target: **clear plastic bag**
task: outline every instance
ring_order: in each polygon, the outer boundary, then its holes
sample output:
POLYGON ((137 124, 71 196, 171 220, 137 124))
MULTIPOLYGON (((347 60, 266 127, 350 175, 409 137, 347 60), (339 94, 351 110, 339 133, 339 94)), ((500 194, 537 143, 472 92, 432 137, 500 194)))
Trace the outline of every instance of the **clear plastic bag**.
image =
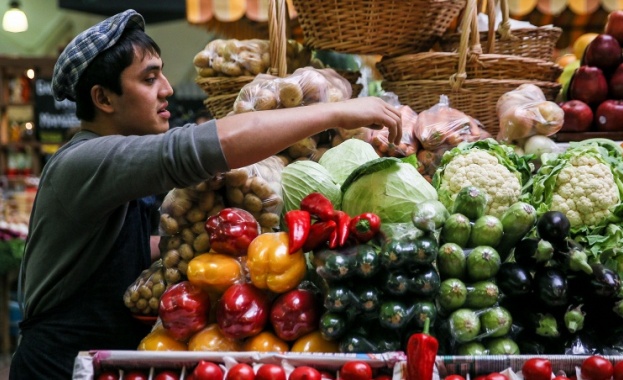
POLYGON ((419 141, 415 139, 413 129, 417 122, 417 113, 408 106, 402 104, 399 108, 401 112, 402 128, 402 135, 401 142, 397 145, 389 141, 388 137, 390 132, 386 129, 378 130, 372 130, 368 136, 368 141, 380 156, 401 157, 405 157, 416 153, 420 147, 419 141))
POLYGON ((167 284, 175 284, 184 278, 189 261, 197 255, 209 251, 210 247, 209 240, 205 227, 205 222, 209 216, 215 215, 226 207, 221 191, 225 185, 225 179, 222 174, 211 179, 187 188, 176 188, 167 193, 160 210, 160 223, 159 228, 161 236, 159 246, 161 259, 163 263, 164 275, 167 284))
POLYGON ((441 148, 448 149, 456 146, 462 142, 472 142, 482 140, 491 136, 477 120, 470 116, 462 112, 451 107, 447 95, 441 95, 439 103, 419 114, 414 129, 414 135, 420 142, 423 148, 428 150, 435 151, 441 148))
POLYGON ((264 160, 246 167, 233 170, 225 173, 225 196, 229 206, 243 209, 251 213, 259 223, 263 232, 276 232, 279 228, 279 219, 283 206, 281 186, 281 176, 284 166, 283 160, 276 156, 272 156, 264 160))
POLYGON ((537 134, 541 135, 550 136, 558 132, 562 127, 564 120, 564 112, 555 102, 547 101, 542 91, 538 86, 530 84, 524 84, 513 90, 506 93, 500 97, 496 105, 496 109, 499 119, 499 130, 496 140, 507 143, 513 143, 537 134))
POLYGON ((158 316, 158 307, 161 295, 163 294, 167 286, 164 277, 164 267, 161 259, 153 262, 149 268, 144 270, 135 281, 127 289, 123 297, 124 303, 130 310, 133 314, 149 316, 158 316))
MULTIPOLYGON (((231 39, 216 39, 209 42, 201 51, 197 52, 193 59, 193 63, 199 76, 206 77, 225 76, 229 77, 252 76, 267 72, 270 66, 270 49, 268 40, 254 39, 243 40, 231 39)), ((287 67, 293 70, 297 68, 307 66, 311 60, 311 51, 294 40, 287 40, 286 57, 287 67)))

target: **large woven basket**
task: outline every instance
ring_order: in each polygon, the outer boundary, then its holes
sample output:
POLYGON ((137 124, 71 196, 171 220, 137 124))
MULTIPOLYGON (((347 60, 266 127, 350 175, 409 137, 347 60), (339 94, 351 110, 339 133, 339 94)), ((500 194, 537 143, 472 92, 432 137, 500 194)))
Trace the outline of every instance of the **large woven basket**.
MULTIPOLYGON (((396 93, 401 103, 408 105, 418 112, 422 112, 438 103, 441 95, 447 95, 451 106, 479 120, 491 135, 496 135, 499 130, 499 121, 495 106, 499 98, 507 92, 515 89, 523 84, 530 83, 539 86, 548 100, 554 100, 561 87, 555 80, 560 72, 560 67, 547 61, 521 57, 492 54, 482 54, 476 23, 476 0, 468 0, 461 25, 462 31, 459 53, 421 53, 406 57, 388 59, 379 63, 379 70, 387 76, 382 84, 383 89, 396 93)), ((494 49, 494 41, 488 48, 494 49)))
MULTIPOLYGON (((527 57, 552 61, 557 42, 562 34, 562 29, 558 27, 548 26, 529 28, 510 29, 508 4, 508 0, 500 0, 500 5, 502 12, 502 21, 495 33, 490 33, 486 31, 480 32, 480 41, 484 44, 488 44, 491 35, 495 40, 494 49, 491 53, 527 57)), ((449 33, 440 38, 440 46, 443 51, 455 51, 459 48, 460 38, 460 33, 449 33)), ((488 15, 491 22, 495 21, 495 13, 492 6, 488 6, 488 15)), ((494 4, 492 0, 487 4, 494 4)))
POLYGON ((443 35, 465 5, 465 0, 293 0, 304 37, 306 45, 314 49, 327 50, 353 54, 374 54, 386 56, 393 56, 429 50, 439 37, 443 35))

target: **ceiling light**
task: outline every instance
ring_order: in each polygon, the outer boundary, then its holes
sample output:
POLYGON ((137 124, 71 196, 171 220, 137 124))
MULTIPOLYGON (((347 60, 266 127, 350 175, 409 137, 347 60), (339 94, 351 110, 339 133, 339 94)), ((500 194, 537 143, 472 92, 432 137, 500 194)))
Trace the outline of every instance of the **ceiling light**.
POLYGON ((26 31, 28 28, 28 21, 26 15, 19 7, 20 6, 19 1, 11 1, 8 9, 4 15, 2 24, 5 31, 16 33, 26 31))

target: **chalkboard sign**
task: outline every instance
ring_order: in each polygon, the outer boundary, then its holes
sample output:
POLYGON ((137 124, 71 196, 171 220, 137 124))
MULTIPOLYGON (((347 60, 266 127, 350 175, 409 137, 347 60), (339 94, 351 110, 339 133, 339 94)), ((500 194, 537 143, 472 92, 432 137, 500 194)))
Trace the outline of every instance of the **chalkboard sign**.
POLYGON ((51 83, 51 79, 47 79, 37 78, 34 84, 34 99, 35 109, 36 127, 39 131, 67 129, 79 126, 80 120, 75 116, 76 104, 68 100, 60 101, 56 101, 53 96, 51 83))

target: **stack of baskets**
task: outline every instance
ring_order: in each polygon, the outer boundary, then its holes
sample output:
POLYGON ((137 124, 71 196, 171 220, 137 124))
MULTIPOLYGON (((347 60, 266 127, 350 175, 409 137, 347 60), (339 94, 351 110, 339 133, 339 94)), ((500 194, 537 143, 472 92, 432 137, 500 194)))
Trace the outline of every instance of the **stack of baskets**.
POLYGON ((487 42, 484 55, 480 43, 481 34, 477 30, 477 7, 476 0, 468 0, 460 25, 460 33, 447 35, 439 45, 449 47, 460 37, 458 51, 446 52, 426 52, 385 58, 376 65, 384 78, 383 89, 396 93, 401 103, 408 105, 418 112, 428 109, 438 103, 441 95, 447 95, 451 106, 479 120, 494 137, 499 130, 499 123, 495 105, 500 96, 526 83, 534 84, 541 88, 548 100, 554 100, 560 90, 560 84, 555 81, 560 74, 563 69, 553 62, 553 50, 561 31, 557 28, 544 28, 552 29, 546 38, 546 43, 542 40, 544 27, 522 30, 520 36, 509 30, 507 7, 506 0, 500 1, 505 17, 497 34, 494 30, 494 8, 492 0, 488 2, 490 21, 485 40, 487 42))

